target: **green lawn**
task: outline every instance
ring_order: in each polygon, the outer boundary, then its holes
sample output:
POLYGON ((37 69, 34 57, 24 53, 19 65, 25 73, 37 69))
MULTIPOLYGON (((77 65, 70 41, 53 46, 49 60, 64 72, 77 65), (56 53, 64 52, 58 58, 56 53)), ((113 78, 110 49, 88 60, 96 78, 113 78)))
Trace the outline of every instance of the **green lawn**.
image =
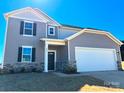
POLYGON ((80 89, 84 84, 97 85, 103 85, 103 81, 87 76, 68 77, 60 77, 51 73, 23 73, 21 74, 14 74, 0 75, 0 91, 75 91, 80 90, 80 89))

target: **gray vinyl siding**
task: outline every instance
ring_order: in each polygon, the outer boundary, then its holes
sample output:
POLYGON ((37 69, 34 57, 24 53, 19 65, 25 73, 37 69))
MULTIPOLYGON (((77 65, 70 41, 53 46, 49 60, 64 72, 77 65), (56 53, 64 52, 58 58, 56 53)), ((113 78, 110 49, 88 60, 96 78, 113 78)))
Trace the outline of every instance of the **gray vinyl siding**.
POLYGON ((44 43, 40 41, 40 38, 42 38, 46 37, 46 24, 39 22, 34 22, 38 25, 37 26, 36 36, 28 37, 20 35, 20 24, 22 20, 21 19, 9 18, 8 23, 8 27, 6 39, 5 53, 4 56, 4 65, 7 64, 13 64, 17 63, 18 53, 18 48, 22 46, 31 46, 36 48, 36 62, 44 62, 44 43))
POLYGON ((49 45, 49 50, 56 50, 56 62, 64 62, 68 61, 68 55, 67 57, 68 53, 67 50, 67 46, 55 46, 49 45))
POLYGON ((64 62, 68 61, 68 46, 66 41, 66 45, 60 48, 61 50, 61 60, 64 62))
POLYGON ((65 29, 59 29, 58 34, 58 38, 60 39, 64 39, 78 32, 78 31, 71 30, 65 29))
MULTIPOLYGON (((99 48, 106 48, 115 49, 117 49, 115 50, 120 52, 120 46, 116 44, 116 43, 106 36, 105 35, 93 34, 89 33, 85 33, 83 34, 82 34, 73 39, 69 41, 70 45, 70 59, 73 61, 75 61, 75 47, 84 47, 99 48)), ((119 61, 121 61, 121 59, 120 55, 117 54, 118 60, 119 61)))
MULTIPOLYGON (((24 20, 12 18, 9 18, 8 21, 8 26, 7 30, 6 43, 4 57, 4 65, 9 64, 15 64, 19 62, 17 62, 18 56, 18 48, 22 46, 31 46, 35 48, 36 48, 36 58, 35 62, 38 63, 44 63, 44 44, 46 44, 42 41, 40 41, 40 38, 46 38, 47 29, 46 24, 41 22, 35 22, 37 25, 36 36, 28 37, 20 35, 20 25, 21 21, 25 21, 24 20)), ((88 33, 84 33, 69 41, 70 53, 70 59, 69 61, 75 61, 75 47, 84 47, 101 48, 110 48, 115 49, 120 52, 120 46, 116 44, 116 43, 106 36, 105 35, 101 35, 88 33)), ((56 50, 57 52, 57 62, 64 62, 68 61, 68 43, 66 41, 66 45, 64 46, 57 46, 49 45, 49 50, 56 50)), ((61 34, 60 36, 59 29, 60 30, 57 26, 56 28, 56 32, 55 36, 47 36, 48 38, 52 38, 55 39, 60 38, 59 35, 61 38, 65 38, 67 37, 66 35, 69 35, 74 34, 74 32, 69 31, 66 31, 61 34)), ((117 54, 118 60, 119 61, 121 61, 121 56, 117 54)))

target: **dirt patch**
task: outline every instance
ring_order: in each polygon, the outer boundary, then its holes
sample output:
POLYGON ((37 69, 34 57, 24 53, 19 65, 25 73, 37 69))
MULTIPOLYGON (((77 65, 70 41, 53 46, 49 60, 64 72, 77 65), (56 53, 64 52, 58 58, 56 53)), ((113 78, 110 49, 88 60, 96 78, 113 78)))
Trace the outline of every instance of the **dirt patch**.
POLYGON ((80 91, 87 92, 124 92, 124 89, 114 88, 109 88, 105 87, 95 86, 86 85, 80 89, 80 91))

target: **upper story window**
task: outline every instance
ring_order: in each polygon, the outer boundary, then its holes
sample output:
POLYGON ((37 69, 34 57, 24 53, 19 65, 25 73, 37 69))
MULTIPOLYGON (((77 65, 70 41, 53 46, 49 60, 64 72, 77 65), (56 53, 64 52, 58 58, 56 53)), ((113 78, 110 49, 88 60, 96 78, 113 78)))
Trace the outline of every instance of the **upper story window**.
POLYGON ((55 27, 53 26, 48 26, 48 35, 50 35, 54 36, 55 34, 55 27))
POLYGON ((23 35, 33 36, 33 23, 31 22, 25 21, 24 24, 24 28, 23 32, 24 30, 23 35))

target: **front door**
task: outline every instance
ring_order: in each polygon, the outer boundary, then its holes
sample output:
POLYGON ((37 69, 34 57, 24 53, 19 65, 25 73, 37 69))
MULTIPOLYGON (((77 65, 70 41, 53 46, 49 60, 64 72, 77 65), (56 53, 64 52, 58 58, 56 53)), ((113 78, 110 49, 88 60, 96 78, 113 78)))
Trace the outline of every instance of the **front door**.
POLYGON ((54 70, 54 68, 55 66, 54 67, 55 63, 54 65, 55 59, 55 52, 48 52, 48 70, 54 70))

